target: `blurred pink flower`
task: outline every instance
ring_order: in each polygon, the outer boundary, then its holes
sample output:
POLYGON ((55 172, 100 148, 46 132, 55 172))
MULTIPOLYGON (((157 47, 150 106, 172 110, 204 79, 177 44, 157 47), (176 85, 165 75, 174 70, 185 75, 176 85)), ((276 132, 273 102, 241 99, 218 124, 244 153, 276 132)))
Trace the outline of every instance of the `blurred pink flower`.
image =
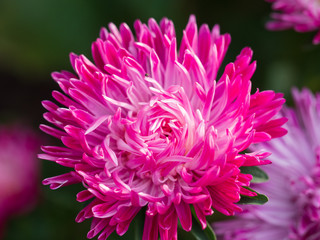
POLYGON ((137 20, 134 24, 136 38, 126 24, 121 24, 119 29, 113 24, 109 23, 109 31, 103 28, 98 39, 92 46, 94 64, 84 56, 70 55, 72 65, 77 75, 65 71, 52 73, 53 78, 57 81, 64 93, 54 91, 53 96, 63 107, 58 106, 50 101, 43 101, 43 105, 48 111, 43 117, 57 128, 41 125, 43 131, 60 139, 66 147, 44 146, 40 158, 56 162, 72 169, 69 173, 46 179, 42 182, 53 189, 72 184, 82 182, 86 189, 77 195, 78 202, 92 200, 77 216, 76 221, 80 222, 89 218, 94 218, 88 235, 89 239, 100 233, 99 239, 105 239, 115 230, 120 236, 126 232, 131 221, 142 208, 146 207, 143 239, 157 240, 159 233, 161 239, 176 239, 178 218, 183 229, 189 232, 192 227, 190 206, 193 206, 203 228, 207 227, 205 216, 213 214, 213 208, 229 216, 242 209, 236 205, 240 198, 240 194, 251 196, 256 194, 242 187, 249 185, 253 176, 240 173, 239 167, 267 164, 269 160, 263 160, 269 153, 259 152, 248 154, 240 153, 253 143, 265 141, 284 135, 286 131, 281 127, 287 119, 283 118, 272 119, 284 103, 282 96, 271 91, 257 92, 251 96, 251 79, 257 64, 251 61, 252 49, 244 48, 234 63, 228 63, 217 82, 217 74, 230 42, 229 34, 220 35, 219 26, 215 25, 211 31, 207 25, 202 25, 198 31, 195 17, 191 16, 184 32, 179 51, 177 47, 173 22, 163 18, 159 26, 153 18, 146 25, 137 20))
POLYGON ((261 143, 256 145, 253 150, 262 148, 273 153, 269 158, 273 164, 263 167, 270 177, 269 181, 261 184, 254 184, 255 189, 264 193, 269 197, 269 202, 261 206, 246 206, 244 212, 238 215, 234 220, 216 223, 214 227, 216 232, 222 236, 217 239, 232 240, 265 240, 269 239, 284 240, 288 239, 295 240, 300 240, 305 239, 312 240, 316 240, 320 239, 320 124, 320 95, 313 96, 309 90, 305 89, 300 92, 294 88, 293 94, 296 105, 296 110, 288 108, 284 109, 283 115, 289 119, 287 124, 288 134, 283 138, 273 140, 267 143, 261 143))
POLYGON ((267 23, 266 27, 270 30, 281 30, 293 28, 295 31, 300 32, 318 31, 313 40, 313 44, 320 44, 320 0, 265 0, 272 3, 272 8, 277 12, 270 14, 273 20, 267 23))
POLYGON ((19 125, 14 125, 6 126, 2 125, 0 128, 0 206, 0 228, 2 228, 8 218, 13 215, 28 210, 35 202, 38 196, 39 178, 39 167, 37 155, 40 145, 40 140, 33 131, 19 125))

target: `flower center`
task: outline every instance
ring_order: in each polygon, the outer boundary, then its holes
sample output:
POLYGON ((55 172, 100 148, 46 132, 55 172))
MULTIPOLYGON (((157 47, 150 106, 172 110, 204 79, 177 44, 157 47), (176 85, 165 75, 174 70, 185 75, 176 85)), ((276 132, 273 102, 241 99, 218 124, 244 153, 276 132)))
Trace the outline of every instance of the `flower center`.
POLYGON ((194 121, 192 116, 190 116, 181 104, 176 101, 171 101, 159 100, 141 110, 138 114, 134 127, 137 131, 138 137, 143 140, 145 146, 148 151, 157 158, 159 154, 162 154, 166 151, 171 150, 165 155, 172 155, 176 154, 184 156, 193 144, 194 121))
POLYGON ((188 152, 192 149, 198 139, 203 137, 204 131, 196 131, 202 118, 192 112, 189 102, 183 101, 187 99, 180 96, 178 91, 172 94, 166 92, 164 97, 160 94, 151 99, 149 103, 145 105, 134 115, 123 120, 124 126, 123 136, 117 148, 126 151, 121 153, 126 166, 135 171, 140 178, 148 178, 158 174, 163 178, 172 177, 176 175, 177 168, 191 159, 187 157, 188 152))

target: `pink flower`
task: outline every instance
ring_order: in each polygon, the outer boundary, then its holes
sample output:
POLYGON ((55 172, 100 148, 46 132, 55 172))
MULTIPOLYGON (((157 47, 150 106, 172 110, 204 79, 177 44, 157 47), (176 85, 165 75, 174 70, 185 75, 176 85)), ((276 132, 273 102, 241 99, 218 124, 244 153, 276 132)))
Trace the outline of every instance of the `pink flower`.
POLYGON ((269 30, 281 30, 293 28, 295 31, 300 32, 319 31, 316 35, 313 40, 313 44, 320 44, 320 4, 319 0, 265 0, 272 3, 272 7, 276 12, 271 14, 273 21, 268 22, 266 26, 269 30))
POLYGON ((40 144, 40 139, 31 130, 24 127, 15 125, 13 126, 6 126, 2 125, 0 128, 0 205, 0 236, 1 234, 1 230, 8 218, 15 214, 21 213, 31 207, 35 202, 37 198, 39 174, 39 170, 37 154, 40 144))
POLYGON ((301 240, 303 239, 314 240, 320 239, 320 124, 320 95, 313 96, 309 90, 305 89, 300 93, 294 88, 293 94, 296 105, 296 110, 288 108, 284 109, 283 115, 289 119, 287 124, 288 134, 281 139, 275 139, 268 143, 261 143, 256 145, 253 149, 259 149, 263 148, 267 151, 273 152, 270 158, 272 165, 262 167, 268 174, 270 178, 268 182, 254 185, 255 189, 264 193, 269 196, 269 202, 262 206, 246 206, 245 211, 237 216, 234 220, 218 223, 214 226, 217 233, 222 235, 220 239, 229 240, 243 240, 292 239, 301 240))
POLYGON ((72 184, 82 182, 86 189, 77 195, 78 202, 92 200, 77 216, 76 221, 80 222, 93 217, 91 229, 88 234, 89 239, 100 233, 99 239, 105 239, 115 230, 120 236, 126 232, 131 221, 142 208, 146 207, 143 239, 157 240, 159 233, 161 239, 177 239, 178 218, 183 229, 190 232, 192 226, 190 206, 193 206, 203 228, 206 228, 206 216, 213 214, 213 208, 227 215, 231 215, 242 210, 237 204, 241 195, 252 196, 256 194, 242 187, 249 185, 252 176, 240 173, 239 167, 267 164, 269 160, 263 160, 269 153, 259 152, 248 154, 240 153, 250 145, 284 135, 286 131, 282 128, 285 118, 273 118, 284 103, 282 96, 271 91, 257 92, 251 96, 251 77, 257 65, 251 61, 252 49, 244 48, 234 63, 229 63, 222 72, 222 76, 216 81, 218 71, 230 42, 229 34, 220 35, 218 25, 211 30, 203 24, 198 32, 195 17, 191 16, 178 51, 173 23, 164 17, 159 26, 153 18, 146 25, 137 20, 134 24, 136 38, 126 24, 121 24, 118 30, 114 24, 109 24, 109 31, 103 28, 98 39, 92 46, 94 64, 84 56, 69 55, 76 75, 65 71, 51 74, 65 93, 54 91, 53 96, 63 107, 44 100, 43 105, 48 111, 43 117, 57 128, 41 125, 42 130, 60 139, 66 147, 47 146, 42 148, 44 152, 40 158, 56 162, 72 169, 69 173, 47 179, 43 181, 53 189, 72 184))

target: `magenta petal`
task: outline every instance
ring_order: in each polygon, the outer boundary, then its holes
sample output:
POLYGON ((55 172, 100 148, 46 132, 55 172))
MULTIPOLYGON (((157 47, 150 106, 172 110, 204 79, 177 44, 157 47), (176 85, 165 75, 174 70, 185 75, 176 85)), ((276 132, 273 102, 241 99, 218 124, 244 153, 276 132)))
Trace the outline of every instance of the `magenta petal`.
POLYGON ((143 233, 142 240, 158 240, 158 223, 157 216, 150 216, 146 215, 145 220, 144 229, 143 233))
POLYGON ((181 202, 179 205, 175 205, 175 208, 179 219, 181 224, 182 228, 187 231, 190 231, 192 226, 191 212, 190 207, 189 205, 184 203, 185 202, 181 202))
POLYGON ((49 178, 46 178, 43 182, 44 185, 50 185, 50 188, 54 190, 55 189, 57 189, 63 186, 66 186, 81 182, 81 178, 74 173, 76 172, 72 172, 68 173, 53 177, 49 178))

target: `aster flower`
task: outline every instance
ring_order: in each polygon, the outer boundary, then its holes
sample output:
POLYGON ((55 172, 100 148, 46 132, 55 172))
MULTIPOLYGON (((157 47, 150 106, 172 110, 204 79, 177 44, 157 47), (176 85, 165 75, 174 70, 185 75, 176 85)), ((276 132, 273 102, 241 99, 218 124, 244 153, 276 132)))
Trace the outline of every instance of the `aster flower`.
POLYGON ((313 40, 313 44, 320 44, 320 4, 319 0, 265 0, 272 3, 272 8, 277 12, 270 14, 273 20, 267 23, 266 27, 270 30, 281 30, 293 28, 295 31, 300 32, 318 31, 313 40))
POLYGON ((319 124, 320 120, 320 94, 314 96, 309 90, 305 89, 300 92, 294 88, 293 95, 296 105, 296 109, 287 108, 283 110, 282 115, 288 118, 286 126, 288 130, 288 134, 283 138, 273 140, 267 143, 260 143, 254 146, 253 150, 262 148, 273 153, 269 158, 273 164, 261 167, 268 173, 270 179, 267 183, 255 184, 254 188, 268 195, 270 200, 264 206, 246 206, 243 213, 239 214, 234 220, 224 222, 216 223, 214 227, 217 233, 221 235, 219 239, 230 240, 253 240, 257 239, 262 240, 273 239, 290 240, 315 240, 320 239, 320 128, 319 124))
POLYGON ((1 234, 1 228, 3 228, 8 218, 15 214, 17 214, 27 210, 34 204, 37 198, 38 189, 39 171, 37 154, 40 144, 40 140, 33 131, 24 127, 15 125, 13 126, 6 126, 2 125, 0 128, 0 205, 0 236, 1 234))
POLYGON ((103 28, 98 39, 92 45, 93 63, 84 56, 69 55, 76 75, 65 71, 52 73, 53 79, 57 81, 63 92, 54 91, 53 96, 62 106, 49 101, 43 101, 43 105, 48 111, 43 117, 56 127, 41 125, 42 130, 60 139, 66 147, 44 146, 40 158, 56 162, 71 169, 68 173, 46 179, 42 182, 53 189, 81 182, 86 188, 76 196, 79 202, 91 200, 76 218, 77 223, 92 217, 92 225, 87 238, 99 235, 99 240, 106 239, 113 231, 122 236, 139 211, 145 211, 143 239, 157 240, 159 233, 161 239, 177 239, 178 219, 183 229, 189 232, 192 228, 192 210, 204 229, 207 223, 206 216, 211 215, 215 209, 229 216, 242 210, 237 204, 241 195, 253 197, 257 194, 243 187, 249 186, 252 175, 240 173, 239 167, 263 165, 269 163, 265 158, 269 153, 260 152, 241 154, 250 144, 265 141, 284 135, 286 131, 281 127, 287 119, 274 117, 284 103, 282 94, 266 91, 251 94, 251 79, 256 67, 256 62, 251 62, 252 50, 245 47, 234 62, 227 65, 218 81, 217 74, 230 42, 230 36, 226 34, 221 35, 217 24, 211 31, 207 25, 202 25, 198 31, 195 17, 191 16, 184 32, 181 44, 178 51, 173 23, 164 17, 158 25, 154 19, 150 19, 147 26, 138 20, 134 23, 135 36, 126 24, 121 24, 119 29, 113 24, 109 23, 109 31, 103 28))

